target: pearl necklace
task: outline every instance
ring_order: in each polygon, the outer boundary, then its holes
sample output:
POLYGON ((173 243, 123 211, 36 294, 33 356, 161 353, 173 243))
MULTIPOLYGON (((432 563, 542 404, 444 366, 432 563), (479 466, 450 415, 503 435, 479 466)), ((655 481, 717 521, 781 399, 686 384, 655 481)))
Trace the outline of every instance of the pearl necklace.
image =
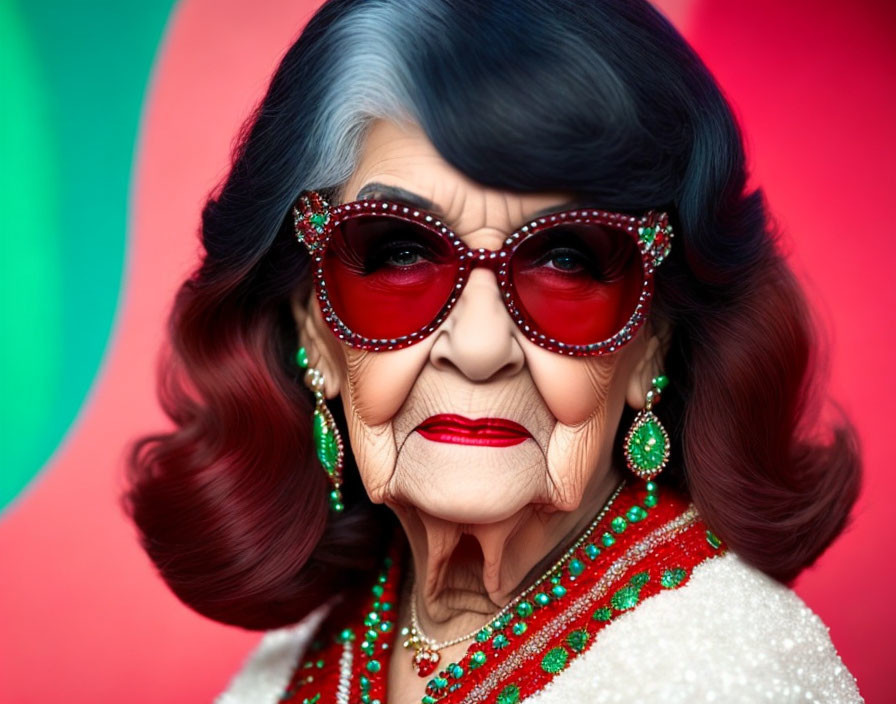
MULTIPOLYGON (((401 635, 406 637, 402 645, 407 649, 414 651, 412 663, 418 676, 425 677, 434 672, 440 660, 439 650, 474 638, 484 628, 480 626, 470 633, 442 642, 437 642, 425 634, 419 622, 416 605, 416 578, 415 576, 410 596, 410 609, 411 625, 401 629, 401 635)), ((618 496, 627 483, 624 478, 605 503, 601 510, 572 546, 566 550, 562 556, 532 584, 516 596, 494 615, 490 617, 489 622, 502 620, 515 606, 532 592, 537 589, 551 576, 563 568, 582 544, 588 540, 598 525, 609 511, 618 496)))

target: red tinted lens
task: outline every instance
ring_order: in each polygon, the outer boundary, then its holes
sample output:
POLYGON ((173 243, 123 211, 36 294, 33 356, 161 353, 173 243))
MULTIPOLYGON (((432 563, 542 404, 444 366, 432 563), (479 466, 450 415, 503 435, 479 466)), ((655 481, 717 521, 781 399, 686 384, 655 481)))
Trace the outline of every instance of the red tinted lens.
POLYGON ((389 339, 405 336, 422 329, 434 320, 449 299, 457 278, 458 260, 449 241, 419 224, 389 215, 365 215, 346 220, 334 228, 324 256, 323 271, 330 302, 336 314, 351 331, 366 338, 389 339))
POLYGON ((643 279, 641 256, 633 236, 613 227, 590 224, 562 224, 543 230, 523 240, 511 259, 510 276, 515 289, 518 306, 538 332, 565 344, 584 345, 605 341, 620 331, 635 310, 640 295, 643 279))

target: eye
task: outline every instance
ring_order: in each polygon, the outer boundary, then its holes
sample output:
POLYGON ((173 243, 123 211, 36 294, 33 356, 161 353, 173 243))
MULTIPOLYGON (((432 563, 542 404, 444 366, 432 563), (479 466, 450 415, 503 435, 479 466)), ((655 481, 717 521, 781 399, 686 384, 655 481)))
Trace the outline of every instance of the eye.
POLYGON ((404 267, 412 266, 419 263, 424 260, 425 253, 420 245, 415 243, 390 243, 383 248, 378 257, 383 264, 391 266, 404 267))
POLYGON ((365 269, 369 272, 375 271, 385 268, 407 268, 433 261, 435 256, 431 249, 421 242, 404 240, 382 240, 369 249, 365 258, 365 269))
POLYGON ((536 264, 536 266, 544 266, 566 273, 576 273, 582 271, 585 267, 587 263, 582 252, 576 250, 571 248, 556 248, 545 254, 536 264))

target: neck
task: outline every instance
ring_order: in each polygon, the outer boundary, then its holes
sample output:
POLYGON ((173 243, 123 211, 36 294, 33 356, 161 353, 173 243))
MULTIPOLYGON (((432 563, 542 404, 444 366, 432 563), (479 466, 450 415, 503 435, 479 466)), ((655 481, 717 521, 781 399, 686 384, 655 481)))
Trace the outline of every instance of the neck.
MULTIPOLYGON (((409 540, 413 565, 412 593, 407 597, 415 600, 419 625, 428 637, 436 641, 445 641, 468 634, 484 625, 518 594, 541 577, 560 557, 593 520, 619 485, 621 478, 618 471, 612 469, 596 480, 575 511, 561 512, 540 506, 530 505, 501 522, 477 525, 454 523, 432 516, 410 506, 393 507, 409 540)), ((409 614, 409 604, 403 604, 402 614, 409 614)))

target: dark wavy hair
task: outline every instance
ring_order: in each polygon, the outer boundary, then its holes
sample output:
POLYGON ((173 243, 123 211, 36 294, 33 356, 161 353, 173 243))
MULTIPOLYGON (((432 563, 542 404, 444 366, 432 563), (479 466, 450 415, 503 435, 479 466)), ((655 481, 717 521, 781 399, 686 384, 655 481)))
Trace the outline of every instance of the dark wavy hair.
MULTIPOLYGON (((326 479, 310 446, 312 399, 293 360, 298 342, 289 297, 310 294, 308 257, 292 236, 290 207, 302 189, 336 187, 348 179, 366 128, 374 117, 414 119, 446 160, 481 185, 524 192, 567 190, 617 211, 670 210, 678 235, 670 257, 657 273, 653 311, 672 326, 665 371, 671 383, 656 411, 672 435, 674 461, 657 479, 688 493, 708 524, 749 564, 787 583, 823 552, 844 527, 860 488, 861 468, 856 433, 846 418, 826 430, 819 423, 818 341, 803 294, 780 251, 759 191, 747 191, 743 141, 729 107, 706 67, 668 21, 642 0, 333 0, 323 5, 284 57, 263 99, 241 134, 229 174, 205 205, 202 215, 203 262, 177 293, 160 364, 159 397, 176 429, 139 439, 132 446, 124 507, 139 529, 143 546, 174 593, 196 611, 223 622, 260 630, 292 623, 375 567, 396 520, 389 510, 368 500, 348 451, 344 515, 328 515, 326 479)), ((633 416, 627 409, 618 428, 621 437, 633 416)), ((331 408, 345 434, 341 407, 331 408)))

